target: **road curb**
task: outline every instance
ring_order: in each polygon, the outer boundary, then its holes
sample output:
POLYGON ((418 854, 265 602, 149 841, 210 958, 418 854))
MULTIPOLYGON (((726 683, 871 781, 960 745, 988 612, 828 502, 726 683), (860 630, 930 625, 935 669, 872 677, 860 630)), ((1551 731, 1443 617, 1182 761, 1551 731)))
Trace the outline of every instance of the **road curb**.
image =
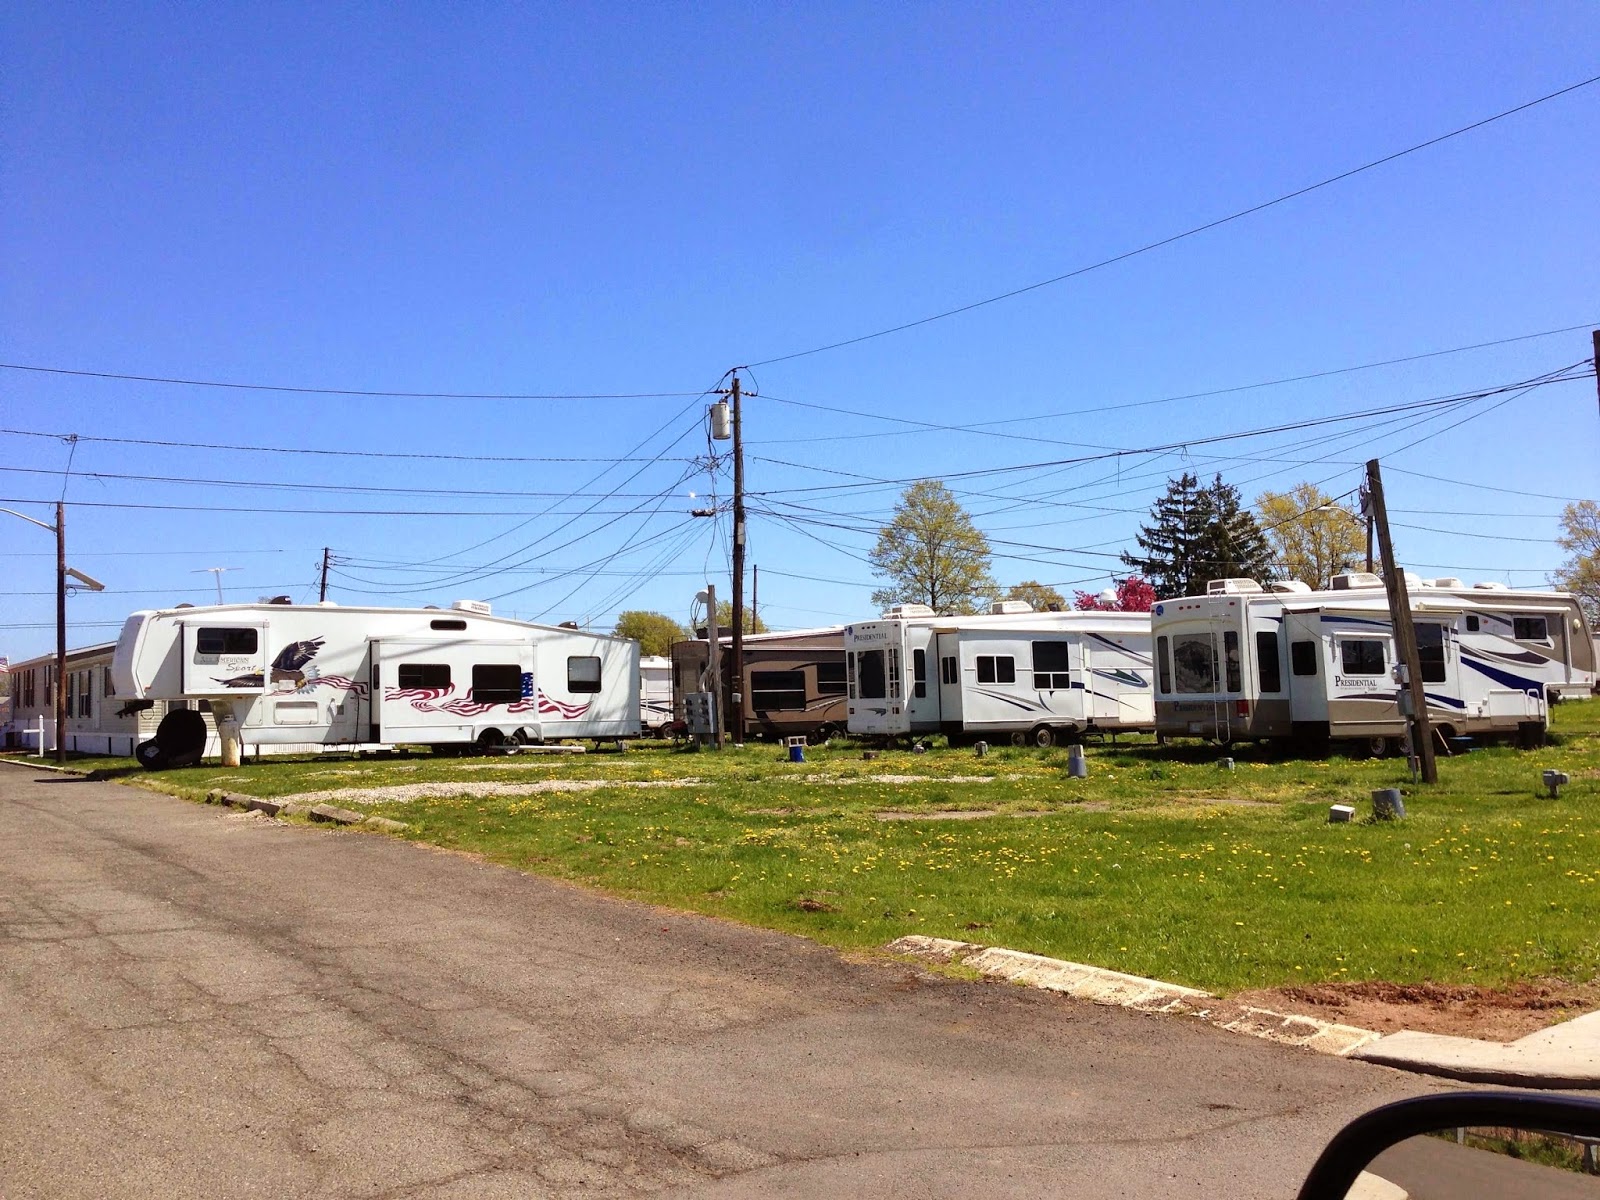
POLYGON ((889 944, 889 951, 967 965, 989 978, 1060 992, 1093 1003, 1197 1018, 1224 1030, 1344 1058, 1381 1038, 1378 1032, 1334 1023, 1311 1017, 1234 1004, 1203 990, 1019 951, 911 934, 889 944))
POLYGON ((346 826, 361 825, 385 832, 394 833, 402 832, 408 828, 406 823, 379 816, 372 816, 326 804, 310 806, 292 801, 252 796, 229 792, 224 789, 211 789, 204 796, 205 803, 259 812, 268 817, 303 816, 315 821, 346 826))
POLYGON ((76 768, 60 766, 52 763, 26 761, 28 760, 6 757, 0 757, 0 763, 2 763, 34 770, 40 770, 59 774, 78 775, 83 776, 85 772, 76 768))

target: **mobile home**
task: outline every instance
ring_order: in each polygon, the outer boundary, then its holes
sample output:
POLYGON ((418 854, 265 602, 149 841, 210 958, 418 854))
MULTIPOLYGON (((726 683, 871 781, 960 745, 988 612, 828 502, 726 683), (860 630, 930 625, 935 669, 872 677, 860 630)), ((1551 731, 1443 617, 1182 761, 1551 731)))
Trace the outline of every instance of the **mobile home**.
POLYGON ((990 614, 939 617, 923 606, 900 606, 877 620, 845 627, 849 730, 855 735, 893 737, 943 732, 954 741, 1003 736, 1015 743, 1047 746, 1081 733, 1150 729, 1153 721, 1149 614, 1104 612, 1035 612, 1022 602, 1000 602, 990 614))
POLYGON ((492 616, 484 603, 462 600, 447 610, 259 603, 136 612, 126 620, 113 657, 112 675, 118 695, 138 700, 206 700, 219 726, 233 722, 242 744, 311 743, 338 745, 411 743, 441 747, 637 736, 640 730, 639 647, 636 641, 492 616))
MULTIPOLYGON (((731 731, 737 740, 805 736, 819 741, 845 728, 845 673, 842 625, 822 628, 746 635, 743 640, 744 676, 741 687, 734 687, 731 672, 731 637, 718 638, 724 689, 740 696, 740 729, 731 731)), ((704 638, 680 641, 671 648, 674 711, 681 721, 685 694, 711 690, 709 674, 710 643, 704 638)))
MULTIPOLYGON (((1157 659, 1156 726, 1158 734, 1227 740, 1292 740, 1315 747, 1334 739, 1364 742, 1374 751, 1392 750, 1405 730, 1396 665, 1398 658, 1386 593, 1378 576, 1354 573, 1336 577, 1330 590, 1316 591, 1293 581, 1261 586, 1252 580, 1213 580, 1206 595, 1159 602, 1152 613, 1157 659)), ((1431 722, 1445 737, 1515 733, 1529 740, 1542 736, 1550 700, 1593 693, 1597 678, 1592 634, 1580 606, 1569 594, 1480 584, 1470 588, 1456 578, 1407 580, 1431 722)))
POLYGON ((671 658, 664 656, 645 656, 640 659, 639 673, 640 721, 642 731, 659 736, 666 734, 674 719, 673 712, 672 667, 671 658))

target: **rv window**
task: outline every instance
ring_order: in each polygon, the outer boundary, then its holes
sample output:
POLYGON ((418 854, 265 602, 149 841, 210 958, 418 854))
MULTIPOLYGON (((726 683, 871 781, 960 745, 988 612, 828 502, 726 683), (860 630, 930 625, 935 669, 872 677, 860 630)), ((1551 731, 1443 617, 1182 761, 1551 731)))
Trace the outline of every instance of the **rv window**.
POLYGON ((849 699, 857 699, 856 680, 856 655, 854 651, 846 653, 846 664, 847 694, 849 699))
POLYGON ((1385 652, 1383 642, 1377 640, 1348 638, 1339 640, 1341 671, 1345 676, 1382 676, 1385 671, 1385 652))
POLYGON ((1013 683, 1015 679, 1015 664, 1013 656, 1001 656, 979 655, 976 659, 976 674, 978 683, 1013 683))
POLYGON ((1480 632, 1480 617, 1476 614, 1467 614, 1465 617, 1465 627, 1468 632, 1480 632))
POLYGON ((1223 632, 1223 650, 1226 679, 1225 688, 1228 693, 1236 693, 1242 690, 1242 680, 1239 639, 1237 631, 1229 630, 1223 632))
POLYGON ((1547 642, 1549 638, 1546 618, 1542 616, 1517 616, 1513 615, 1513 638, 1518 641, 1547 642))
POLYGON ((1424 683, 1444 683, 1447 677, 1444 626, 1434 623, 1417 623, 1415 627, 1418 649, 1421 677, 1424 683))
POLYGON ((398 687, 403 690, 418 689, 428 689, 449 690, 452 685, 450 665, 446 664, 414 663, 402 663, 398 665, 397 678, 398 687))
POLYGON ((843 695, 846 691, 846 664, 841 662, 820 662, 816 664, 817 689, 818 695, 843 695))
POLYGON ((430 623, 430 629, 440 631, 465 631, 467 627, 466 621, 462 619, 432 619, 430 623))
POLYGON ((899 647, 890 647, 887 652, 886 674, 888 682, 888 699, 893 700, 900 700, 902 693, 902 679, 901 675, 902 667, 899 647))
POLYGON ((522 672, 518 664, 475 664, 472 668, 472 680, 469 698, 479 703, 490 704, 514 703, 524 698, 522 686, 522 672))
POLYGON ((857 676, 857 683, 861 699, 881 699, 886 697, 887 685, 884 662, 885 652, 881 650, 860 651, 856 654, 857 676))
POLYGON ((1276 693, 1282 691, 1282 683, 1278 636, 1276 632, 1257 632, 1256 637, 1256 651, 1258 670, 1259 689, 1263 692, 1276 693))
POLYGON ((1173 641, 1173 656, 1177 693, 1215 693, 1217 680, 1217 666, 1214 642, 1211 634, 1176 636, 1173 641))
POLYGON ((751 671, 751 703, 754 711, 804 710, 806 706, 805 676, 803 670, 783 671, 751 671))
POLYGON ((601 691, 601 659, 597 656, 569 656, 567 660, 568 691, 574 693, 597 693, 601 691))
POLYGON ((1315 676, 1317 672, 1318 653, 1316 642, 1308 640, 1291 642, 1291 665, 1292 673, 1297 676, 1315 676))
POLYGON ((1169 640, 1165 635, 1157 638, 1159 681, 1159 688, 1162 693, 1171 693, 1172 687, 1169 646, 1169 640))
POLYGON ((254 628, 199 628, 196 632, 195 652, 200 655, 243 655, 256 653, 258 648, 258 630, 254 628))
POLYGON ((1037 641, 1032 643, 1034 679, 1034 687, 1041 690, 1066 689, 1071 688, 1069 641, 1037 641))
POLYGON ((918 648, 913 650, 913 667, 914 693, 917 698, 925 698, 927 694, 927 675, 926 650, 918 648))
POLYGON ((941 659, 941 679, 943 684, 953 685, 959 683, 959 672, 958 661, 955 656, 946 656, 941 659))

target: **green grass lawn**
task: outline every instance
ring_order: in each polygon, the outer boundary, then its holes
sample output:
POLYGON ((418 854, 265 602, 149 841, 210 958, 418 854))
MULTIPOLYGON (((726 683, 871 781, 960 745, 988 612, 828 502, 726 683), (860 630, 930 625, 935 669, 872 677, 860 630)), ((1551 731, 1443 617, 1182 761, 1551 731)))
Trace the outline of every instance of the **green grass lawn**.
POLYGON ((859 747, 808 748, 805 764, 788 763, 774 746, 695 755, 663 748, 556 758, 262 761, 239 769, 197 768, 141 777, 140 782, 195 796, 214 786, 266 796, 341 789, 337 803, 406 820, 410 837, 655 903, 797 932, 843 948, 874 947, 910 932, 1002 945, 1218 990, 1367 979, 1495 984, 1547 976, 1578 983, 1600 975, 1600 700, 1555 707, 1555 744, 1530 753, 1499 746, 1440 761, 1440 785, 1411 785, 1403 760, 1281 760, 1249 747, 1234 748, 1235 770, 1221 770, 1214 746, 1090 746, 1090 778, 1068 778, 1065 750, 885 752, 866 762, 859 747), (1402 787, 1409 815, 1395 823, 1365 820, 1373 788, 1402 787), (1539 773, 1553 766, 1573 777, 1558 801, 1545 796, 1539 773), (354 790, 416 784, 423 796, 392 800, 354 790), (1357 823, 1329 825, 1329 803, 1355 803, 1357 823), (989 813, 976 819, 884 820, 883 816, 989 813), (538 783, 586 790, 524 790, 538 783))

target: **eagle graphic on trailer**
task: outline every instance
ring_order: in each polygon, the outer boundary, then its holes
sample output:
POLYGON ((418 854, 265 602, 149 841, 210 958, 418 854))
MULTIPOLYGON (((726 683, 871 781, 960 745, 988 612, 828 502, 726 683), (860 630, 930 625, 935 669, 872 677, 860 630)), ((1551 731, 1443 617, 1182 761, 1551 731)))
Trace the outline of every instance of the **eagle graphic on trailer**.
MULTIPOLYGON (((494 616, 482 602, 460 600, 448 610, 258 603, 134 612, 125 623, 111 665, 118 692, 141 701, 206 701, 218 723, 235 721, 242 744, 356 746, 419 744, 441 749, 579 738, 612 739, 640 735, 639 646, 637 641, 494 616)), ((151 752, 146 766, 166 765, 176 754, 151 752)), ((188 753, 196 724, 190 716, 180 751, 188 753)))

